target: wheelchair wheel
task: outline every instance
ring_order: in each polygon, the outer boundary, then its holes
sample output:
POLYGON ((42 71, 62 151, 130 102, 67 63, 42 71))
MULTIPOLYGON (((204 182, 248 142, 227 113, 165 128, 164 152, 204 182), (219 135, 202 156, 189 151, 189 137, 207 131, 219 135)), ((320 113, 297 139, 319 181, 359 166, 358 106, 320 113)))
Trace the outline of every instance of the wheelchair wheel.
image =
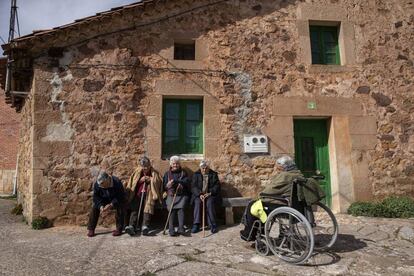
POLYGON ((313 210, 316 206, 317 211, 314 214, 314 225, 312 226, 313 230, 315 245, 315 249, 320 250, 328 249, 333 246, 336 241, 339 232, 337 220, 332 212, 329 207, 320 202, 313 204, 312 206, 313 210))
POLYGON ((259 239, 256 239, 255 242, 255 248, 257 253, 262 256, 268 256, 270 252, 269 247, 266 242, 263 238, 259 239))
POLYGON ((268 246, 273 253, 284 261, 295 264, 303 264, 312 254, 314 246, 314 240, 311 226, 305 217, 298 211, 290 207, 281 207, 272 211, 269 215, 265 225, 265 235, 268 246))

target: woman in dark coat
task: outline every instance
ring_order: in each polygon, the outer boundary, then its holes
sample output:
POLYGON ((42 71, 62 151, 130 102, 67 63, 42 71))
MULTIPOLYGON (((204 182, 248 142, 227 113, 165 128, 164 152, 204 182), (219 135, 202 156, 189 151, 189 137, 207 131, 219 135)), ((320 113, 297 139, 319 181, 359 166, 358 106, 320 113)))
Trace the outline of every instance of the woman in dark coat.
POLYGON ((207 216, 207 221, 211 231, 213 234, 217 232, 216 215, 215 208, 218 203, 219 205, 221 201, 220 190, 221 192, 220 185, 218 175, 216 172, 210 169, 206 161, 200 161, 200 169, 193 175, 191 188, 192 192, 192 196, 191 201, 194 207, 194 217, 193 222, 192 233, 196 233, 200 231, 200 227, 202 216, 202 201, 205 201, 206 212, 207 216))
POLYGON ((164 174, 163 181, 163 187, 167 192, 167 196, 166 203, 169 212, 172 207, 171 214, 169 220, 169 236, 185 235, 184 224, 184 207, 188 204, 190 191, 190 181, 188 177, 186 172, 181 168, 180 162, 180 158, 177 156, 172 156, 170 159, 170 169, 164 174), (174 221, 177 216, 178 218, 178 233, 174 229, 174 221), (174 201, 174 196, 176 193, 175 199, 174 201))

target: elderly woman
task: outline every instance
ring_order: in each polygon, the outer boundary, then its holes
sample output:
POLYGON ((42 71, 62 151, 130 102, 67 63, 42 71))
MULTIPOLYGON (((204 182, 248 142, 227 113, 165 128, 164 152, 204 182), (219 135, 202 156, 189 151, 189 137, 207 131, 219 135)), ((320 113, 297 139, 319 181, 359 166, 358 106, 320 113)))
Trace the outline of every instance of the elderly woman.
POLYGON ((116 229, 112 233, 113 236, 120 236, 122 232, 124 220, 125 192, 121 181, 115 176, 111 176, 105 172, 101 172, 98 176, 96 183, 94 183, 93 188, 93 205, 89 215, 88 230, 87 236, 91 237, 95 236, 95 229, 97 225, 100 214, 106 214, 109 210, 114 209, 116 210, 115 219, 116 217, 116 229))
POLYGON ((177 156, 172 156, 170 159, 170 169, 164 174, 163 181, 163 186, 167 193, 167 197, 166 202, 168 210, 171 214, 169 220, 169 236, 185 235, 184 224, 184 209, 189 199, 190 183, 189 179, 186 172, 181 168, 180 162, 180 158, 177 156), (177 216, 178 218, 178 234, 174 228, 174 221, 177 216))
POLYGON ((131 212, 129 225, 124 229, 128 234, 132 236, 136 234, 136 232, 141 230, 140 226, 142 222, 142 234, 148 236, 151 217, 154 213, 154 207, 157 200, 162 204, 162 183, 159 174, 151 165, 150 160, 146 157, 139 158, 138 166, 130 178, 126 187, 128 194, 127 203, 130 207, 131 212))
MULTIPOLYGON (((264 189, 259 195, 262 194, 285 197, 289 197, 291 193, 293 182, 293 180, 298 179, 303 179, 304 177, 302 173, 298 170, 294 161, 291 157, 287 156, 283 156, 276 160, 277 169, 279 173, 273 177, 271 179, 264 189)), ((244 230, 240 231, 241 238, 245 240, 252 240, 256 237, 255 229, 249 238, 249 234, 253 226, 254 221, 258 219, 252 215, 250 211, 251 207, 255 201, 253 201, 248 204, 245 214, 246 214, 245 226, 244 230)), ((263 198, 262 201, 264 206, 268 206, 271 211, 281 203, 268 198, 263 198)))
POLYGON ((217 232, 215 205, 220 203, 220 185, 218 175, 217 173, 209 168, 207 161, 203 160, 199 164, 200 169, 193 175, 191 188, 192 194, 191 202, 193 203, 194 209, 194 217, 193 222, 192 233, 196 233, 200 231, 201 218, 202 206, 202 202, 205 201, 206 210, 207 214, 207 218, 210 229, 213 234, 217 232))

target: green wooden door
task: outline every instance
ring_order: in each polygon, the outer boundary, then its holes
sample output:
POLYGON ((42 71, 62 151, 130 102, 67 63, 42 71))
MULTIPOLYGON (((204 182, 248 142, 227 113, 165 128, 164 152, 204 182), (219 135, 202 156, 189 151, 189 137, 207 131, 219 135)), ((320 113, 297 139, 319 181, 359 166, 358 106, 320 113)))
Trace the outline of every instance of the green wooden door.
POLYGON ((300 120, 294 120, 294 130, 295 152, 295 160, 299 169, 301 170, 306 177, 310 177, 316 174, 316 170, 319 170, 326 179, 318 181, 326 193, 326 197, 323 202, 329 206, 331 206, 331 200, 330 171, 329 168, 329 155, 327 131, 327 120, 302 119, 300 120))

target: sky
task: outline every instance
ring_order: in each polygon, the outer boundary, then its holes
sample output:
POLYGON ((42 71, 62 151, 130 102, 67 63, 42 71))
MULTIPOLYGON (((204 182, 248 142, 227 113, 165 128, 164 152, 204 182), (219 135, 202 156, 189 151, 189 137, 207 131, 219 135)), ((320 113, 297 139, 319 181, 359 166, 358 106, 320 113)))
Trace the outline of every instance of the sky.
MULTIPOLYGON (((34 30, 48 29, 70 23, 77 19, 93 15, 99 12, 108 10, 112 8, 140 1, 138 0, 17 0, 18 14, 21 35, 29 34, 34 30)), ((0 0, 0 35, 3 40, 7 42, 9 29, 10 12, 11 0, 0 0)), ((0 38, 0 44, 4 43, 0 38)), ((2 51, 0 48, 0 56, 2 55, 2 51)), ((16 32, 15 37, 19 36, 16 32)))

